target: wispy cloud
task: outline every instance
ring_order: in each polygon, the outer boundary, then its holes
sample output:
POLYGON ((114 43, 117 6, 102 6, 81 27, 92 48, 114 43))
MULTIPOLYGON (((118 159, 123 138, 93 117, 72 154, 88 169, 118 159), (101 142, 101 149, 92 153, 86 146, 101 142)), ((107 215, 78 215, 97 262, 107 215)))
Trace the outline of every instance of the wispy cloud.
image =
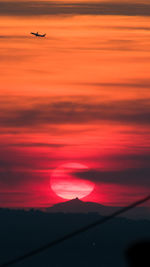
POLYGON ((124 82, 120 83, 116 83, 112 82, 114 83, 109 82, 107 83, 108 82, 102 83, 103 82, 99 83, 80 83, 79 85, 87 86, 102 87, 119 88, 117 87, 122 88, 122 87, 125 88, 131 88, 142 89, 140 88, 149 89, 150 87, 150 81, 148 80, 136 80, 138 81, 124 82))
POLYGON ((67 146, 65 145, 67 144, 52 143, 48 143, 32 142, 28 143, 30 142, 23 142, 25 143, 17 142, 19 143, 14 143, 0 144, 0 148, 5 147, 5 148, 8 147, 25 148, 23 147, 28 148, 28 147, 31 148, 37 148, 35 147, 41 148, 39 147, 43 148, 45 147, 46 148, 59 148, 67 146))
POLYGON ((25 36, 21 35, 23 36, 19 35, 0 35, 0 39, 31 39, 31 37, 29 36, 23 35, 25 36))

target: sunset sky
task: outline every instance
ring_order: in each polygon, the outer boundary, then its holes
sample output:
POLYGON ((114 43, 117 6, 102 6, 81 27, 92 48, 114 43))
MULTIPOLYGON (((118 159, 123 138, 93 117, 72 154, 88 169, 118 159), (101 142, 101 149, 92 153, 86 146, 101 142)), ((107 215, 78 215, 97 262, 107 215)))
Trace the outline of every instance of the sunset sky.
POLYGON ((93 1, 83 0, 50 1, 0 0, 0 207, 46 207, 65 200, 52 191, 50 179, 60 168, 64 180, 64 175, 62 167, 67 164, 75 164, 70 177, 81 182, 81 189, 83 189, 83 181, 94 185, 93 191, 82 200, 98 202, 104 205, 123 206, 150 193, 150 7, 149 0, 135 0, 125 1, 113 0, 93 1), (47 33, 46 38, 37 38, 29 34, 37 31, 42 34, 47 33), (79 168, 84 164, 85 168, 79 168))

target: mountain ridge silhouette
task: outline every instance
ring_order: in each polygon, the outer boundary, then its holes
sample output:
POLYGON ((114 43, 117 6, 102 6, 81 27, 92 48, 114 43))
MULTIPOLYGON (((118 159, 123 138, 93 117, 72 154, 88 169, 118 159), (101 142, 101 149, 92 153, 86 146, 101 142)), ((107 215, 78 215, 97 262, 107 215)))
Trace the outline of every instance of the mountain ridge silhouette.
MULTIPOLYGON (((108 206, 103 205, 99 203, 93 202, 85 202, 77 198, 67 201, 58 203, 53 205, 53 206, 42 209, 44 212, 51 213, 93 213, 97 213, 103 216, 105 216, 109 215, 114 212, 121 208, 120 207, 108 206)), ((137 208, 125 214, 121 216, 126 217, 134 219, 150 219, 150 208, 146 207, 137 207, 137 208)))

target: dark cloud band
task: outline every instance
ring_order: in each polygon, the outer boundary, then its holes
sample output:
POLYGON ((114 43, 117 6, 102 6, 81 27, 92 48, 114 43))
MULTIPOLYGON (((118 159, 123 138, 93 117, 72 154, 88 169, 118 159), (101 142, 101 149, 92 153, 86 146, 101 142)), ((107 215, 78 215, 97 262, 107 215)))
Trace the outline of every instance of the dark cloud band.
MULTIPOLYGON (((107 183, 124 185, 131 186, 137 186, 146 187, 144 186, 150 187, 150 168, 136 168, 134 169, 130 169, 118 171, 96 171, 94 170, 84 171, 76 173, 77 176, 83 179, 86 179, 98 183, 107 183)), ((149 158, 150 160, 150 156, 149 154, 149 158)))
POLYGON ((13 104, 9 106, 1 102, 0 121, 0 127, 19 128, 35 128, 43 126, 50 126, 68 124, 98 123, 101 122, 118 122, 122 124, 133 125, 145 125, 150 126, 150 103, 149 99, 137 100, 126 100, 116 101, 100 102, 98 103, 92 102, 90 98, 85 100, 81 98, 82 99, 75 100, 71 98, 70 100, 62 101, 59 99, 54 101, 43 101, 39 99, 39 103, 38 101, 25 107, 21 107, 18 101, 13 104))
POLYGON ((6 1, 0 1, 0 15, 21 16, 28 16, 51 15, 113 15, 136 16, 150 16, 150 4, 128 3, 116 3, 108 2, 106 3, 102 2, 98 3, 90 2, 87 3, 83 2, 77 2, 79 3, 71 2, 67 3, 65 2, 61 3, 61 2, 38 1, 37 2, 33 1, 28 2, 22 1, 23 2, 11 1, 12 2, 6 1))

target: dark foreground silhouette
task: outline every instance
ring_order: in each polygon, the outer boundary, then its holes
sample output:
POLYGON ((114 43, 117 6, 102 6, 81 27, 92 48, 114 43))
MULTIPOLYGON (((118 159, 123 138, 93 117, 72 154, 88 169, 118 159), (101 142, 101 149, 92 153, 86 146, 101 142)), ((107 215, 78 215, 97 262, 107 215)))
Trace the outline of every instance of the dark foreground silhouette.
POLYGON ((125 254, 126 256, 127 261, 129 265, 129 267, 150 267, 150 241, 146 240, 148 241, 141 241, 136 243, 132 245, 127 249, 125 254))
MULTIPOLYGON (((131 220, 123 218, 116 218, 99 227, 98 226, 61 244, 16 264, 12 265, 14 267, 51 267, 84 267, 82 266, 91 267, 127 267, 124 256, 125 249, 131 244, 140 240, 150 239, 150 220, 131 220)), ((26 211, 22 210, 16 210, 0 209, 0 264, 4 263, 18 257, 44 245, 51 241, 90 223, 91 223, 104 217, 96 213, 80 214, 47 213, 33 210, 26 211)), ((144 267, 143 263, 141 266, 144 267)))

